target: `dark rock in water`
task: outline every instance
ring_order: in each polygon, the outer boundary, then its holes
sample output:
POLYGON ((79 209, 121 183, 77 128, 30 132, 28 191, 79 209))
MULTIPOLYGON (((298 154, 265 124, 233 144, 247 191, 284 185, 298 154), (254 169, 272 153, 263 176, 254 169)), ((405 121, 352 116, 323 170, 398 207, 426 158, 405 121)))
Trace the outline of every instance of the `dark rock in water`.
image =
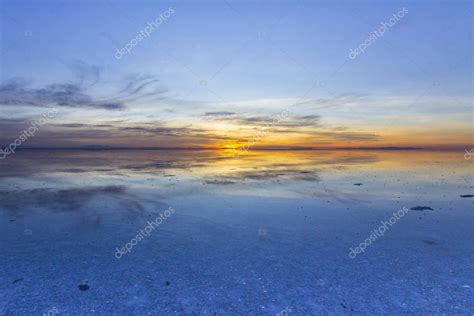
POLYGON ((13 285, 14 284, 18 282, 23 280, 23 278, 18 278, 20 279, 16 279, 13 281, 13 285))
POLYGON ((81 291, 85 291, 89 289, 91 287, 86 283, 82 284, 81 285, 80 283, 79 288, 81 291))
POLYGON ((468 194, 464 195, 460 195, 461 198, 469 198, 474 197, 474 195, 468 194))
POLYGON ((10 222, 14 222, 16 220, 14 219, 10 219, 10 222))
POLYGON ((361 183, 354 183, 354 185, 359 186, 364 185, 361 183))
POLYGON ((166 286, 169 286, 171 284, 169 283, 171 282, 167 281, 165 282, 166 286))
POLYGON ((423 242, 429 245, 438 245, 438 243, 434 241, 430 240, 422 240, 423 242))
POLYGON ((430 207, 426 206, 418 206, 414 207, 411 207, 410 210, 422 211, 425 210, 434 210, 430 207))

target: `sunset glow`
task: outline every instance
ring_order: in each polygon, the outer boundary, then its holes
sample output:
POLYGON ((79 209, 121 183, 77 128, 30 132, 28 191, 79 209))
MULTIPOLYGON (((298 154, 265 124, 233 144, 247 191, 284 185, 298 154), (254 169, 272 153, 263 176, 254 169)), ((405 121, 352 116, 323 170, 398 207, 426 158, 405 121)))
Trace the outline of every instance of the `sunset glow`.
POLYGON ((473 0, 0 0, 0 315, 106 315, 318 316, 323 315, 474 315, 474 205, 473 0))

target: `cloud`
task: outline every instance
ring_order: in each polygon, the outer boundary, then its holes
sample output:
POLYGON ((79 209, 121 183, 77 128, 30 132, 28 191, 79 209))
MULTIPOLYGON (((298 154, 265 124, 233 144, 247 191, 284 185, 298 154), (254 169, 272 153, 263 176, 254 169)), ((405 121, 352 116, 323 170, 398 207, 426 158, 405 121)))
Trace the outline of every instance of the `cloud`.
POLYGON ((108 110, 122 110, 126 108, 128 103, 136 101, 152 96, 162 95, 167 91, 162 88, 156 86, 158 80, 151 76, 146 75, 136 76, 129 78, 124 88, 120 90, 118 94, 107 98, 98 98, 91 96, 88 90, 97 83, 100 77, 100 71, 98 67, 83 65, 85 64, 77 64, 75 69, 75 73, 79 81, 78 83, 56 83, 47 85, 41 88, 31 87, 29 83, 22 79, 12 79, 7 82, 0 85, 0 106, 17 106, 50 107, 88 108, 108 110))
POLYGON ((124 127, 120 130, 128 131, 153 134, 156 135, 173 136, 177 136, 192 135, 196 132, 203 132, 204 130, 188 128, 186 127, 167 127, 163 126, 159 127, 143 127, 139 126, 133 127, 124 127))
POLYGON ((125 87, 125 88, 120 91, 121 93, 133 95, 137 94, 144 90, 151 85, 160 81, 152 76, 148 75, 133 75, 125 87))
POLYGON ((101 68, 95 65, 89 65, 82 61, 74 61, 69 67, 71 70, 77 77, 79 81, 79 85, 83 86, 85 85, 90 86, 94 86, 100 80, 101 74, 101 68))
POLYGON ((0 105, 7 106, 22 106, 45 107, 51 107, 55 106, 77 108, 91 108, 111 110, 122 109, 126 107, 121 102, 99 101, 95 100, 85 92, 81 86, 76 84, 54 84, 48 85, 42 88, 30 88, 26 82, 17 80, 11 80, 10 82, 0 85, 0 105))
MULTIPOLYGON (((147 147, 195 147, 205 145, 212 145, 217 141, 233 141, 235 138, 225 135, 218 134, 208 129, 189 126, 170 126, 165 123, 159 121, 149 122, 125 122, 109 121, 99 124, 90 124, 78 122, 74 122, 51 124, 41 129, 41 133, 36 137, 31 139, 28 145, 34 147, 51 145, 53 147, 58 146, 62 147, 83 145, 100 144, 116 146, 147 147)), ((13 122, 2 122, 0 118, 0 129, 7 133, 0 135, 0 145, 2 141, 6 144, 16 137, 21 129, 25 128, 27 123, 17 119, 13 122)))
POLYGON ((215 117, 228 116, 237 114, 235 112, 223 111, 216 111, 214 112, 207 112, 206 111, 205 116, 211 116, 215 117))
POLYGON ((379 140, 381 136, 373 133, 357 132, 330 132, 316 131, 311 134, 314 136, 324 138, 328 138, 343 141, 372 141, 379 140))
POLYGON ((143 136, 144 133, 151 135, 174 136, 189 136, 196 135, 200 133, 206 133, 205 129, 192 128, 188 127, 170 127, 162 125, 160 122, 144 123, 135 122, 133 125, 124 126, 124 124, 117 125, 109 124, 96 124, 74 123, 55 124, 52 126, 68 129, 75 129, 74 133, 81 131, 89 133, 90 132, 97 132, 101 131, 110 133, 111 137, 113 135, 134 133, 138 136, 143 136))
POLYGON ((264 127, 268 125, 271 125, 275 127, 289 127, 294 128, 319 126, 320 120, 320 115, 296 115, 284 117, 283 115, 265 116, 247 116, 239 115, 233 112, 224 112, 206 112, 206 118, 216 121, 221 121, 233 123, 244 126, 260 127, 264 127))
POLYGON ((87 127, 88 125, 89 124, 75 123, 68 123, 66 124, 55 124, 55 126, 70 128, 76 128, 87 127))
POLYGON ((126 190, 125 186, 103 186, 99 187, 87 187, 58 189, 42 188, 26 190, 0 191, 1 195, 4 197, 0 202, 0 207, 12 211, 24 211, 25 208, 32 207, 46 207, 54 211, 77 212, 92 199, 98 197, 103 197, 107 195, 114 196, 120 196, 125 194, 126 190))
POLYGON ((88 219, 95 217, 100 224, 100 216, 103 211, 103 202, 107 200, 107 205, 111 205, 116 210, 126 215, 129 219, 145 218, 158 212, 156 210, 162 209, 168 205, 154 197, 154 199, 141 199, 138 203, 136 195, 130 192, 126 186, 116 185, 109 185, 107 186, 85 186, 65 188, 37 188, 33 189, 0 191, 0 195, 3 197, 0 201, 0 212, 4 212, 12 216, 23 216, 32 209, 39 208, 47 209, 48 211, 62 213, 75 213, 88 219))

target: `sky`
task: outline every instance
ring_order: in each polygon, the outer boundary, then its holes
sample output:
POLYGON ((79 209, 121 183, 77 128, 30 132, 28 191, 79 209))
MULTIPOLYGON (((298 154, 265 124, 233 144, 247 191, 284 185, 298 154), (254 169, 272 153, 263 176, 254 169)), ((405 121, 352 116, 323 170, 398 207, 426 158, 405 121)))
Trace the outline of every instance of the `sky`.
POLYGON ((21 145, 35 147, 61 147, 91 145, 139 147, 209 147, 238 148, 245 145, 255 147, 354 147, 403 146, 431 148, 467 148, 473 143, 472 58, 473 7, 471 1, 174 1, 47 1, 1 0, 0 16, 0 144, 6 145, 15 141, 22 132, 54 108, 55 114, 21 145))

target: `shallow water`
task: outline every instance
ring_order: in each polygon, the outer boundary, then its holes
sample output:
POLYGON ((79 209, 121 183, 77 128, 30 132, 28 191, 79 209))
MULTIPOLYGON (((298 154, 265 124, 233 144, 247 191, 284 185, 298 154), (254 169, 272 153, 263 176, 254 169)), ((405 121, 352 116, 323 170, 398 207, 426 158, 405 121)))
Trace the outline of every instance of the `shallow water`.
POLYGON ((242 314, 274 315, 285 310, 290 315, 337 313, 418 313, 472 314, 474 310, 473 232, 474 216, 473 199, 459 196, 473 194, 473 161, 464 159, 463 152, 389 151, 253 151, 236 159, 226 151, 22 151, 0 162, 0 315, 39 315, 53 311, 63 315, 185 314, 226 315, 242 314), (349 253, 404 206, 408 211, 369 243, 363 251, 352 257, 349 253), (174 208, 147 234, 137 239, 137 234, 170 207, 174 208), (135 243, 128 252, 117 255, 117 248, 125 247, 134 237, 135 243), (427 206, 434 210, 409 210, 417 206, 427 206))

